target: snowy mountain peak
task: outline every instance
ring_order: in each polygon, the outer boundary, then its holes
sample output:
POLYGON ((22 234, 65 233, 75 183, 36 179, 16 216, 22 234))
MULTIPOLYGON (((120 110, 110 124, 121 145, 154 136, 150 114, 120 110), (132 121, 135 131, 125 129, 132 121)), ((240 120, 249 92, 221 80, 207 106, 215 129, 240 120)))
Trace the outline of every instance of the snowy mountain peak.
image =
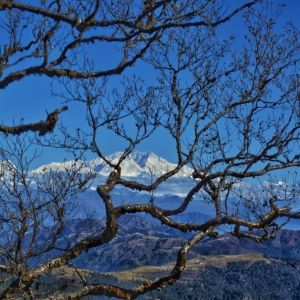
MULTIPOLYGON (((158 156, 152 152, 140 152, 136 151, 128 155, 125 160, 121 163, 122 175, 130 177, 141 177, 152 176, 157 177, 162 175, 175 168, 177 164, 172 164, 163 158, 158 156)), ((113 170, 110 167, 106 165, 104 161, 99 161, 93 160, 94 170, 100 174, 106 176, 113 170)), ((191 175, 192 169, 188 167, 184 167, 175 177, 186 177, 191 175)), ((121 156, 123 152, 116 152, 106 157, 115 164, 121 156)))
POLYGON ((157 156, 154 153, 150 152, 135 152, 131 154, 130 153, 130 158, 134 160, 141 168, 144 168, 146 165, 147 161, 150 156, 154 155, 157 156))
MULTIPOLYGON (((152 152, 137 152, 130 153, 121 164, 122 176, 133 177, 146 177, 150 176, 157 177, 162 175, 175 168, 177 164, 172 164, 163 158, 158 156, 152 152)), ((107 165, 103 159, 99 158, 95 158, 89 162, 86 162, 87 165, 99 174, 104 176, 108 176, 113 169, 107 165)), ((50 170, 64 170, 70 166, 71 166, 75 163, 71 161, 59 164, 61 163, 52 163, 48 165, 44 165, 33 171, 38 173, 50 170)), ((174 176, 177 177, 185 177, 190 176, 192 172, 191 168, 185 166, 179 173, 174 176)), ((106 157, 107 159, 113 163, 117 163, 123 152, 116 152, 106 157)))

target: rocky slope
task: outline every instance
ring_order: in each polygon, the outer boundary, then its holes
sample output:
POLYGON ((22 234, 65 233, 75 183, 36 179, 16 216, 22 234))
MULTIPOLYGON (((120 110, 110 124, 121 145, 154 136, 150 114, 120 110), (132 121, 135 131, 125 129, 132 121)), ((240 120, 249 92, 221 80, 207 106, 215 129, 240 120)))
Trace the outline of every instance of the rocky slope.
MULTIPOLYGON (((132 269, 141 266, 160 266, 175 260, 177 256, 178 251, 186 239, 188 239, 191 233, 184 234, 174 229, 155 223, 140 216, 134 215, 124 215, 120 221, 119 232, 116 238, 107 244, 95 249, 90 250, 84 257, 75 261, 78 267, 87 268, 98 272, 119 271, 132 269)), ((300 259, 300 231, 281 230, 274 239, 259 244, 249 239, 244 238, 238 239, 230 234, 221 235, 217 238, 208 239, 198 244, 190 253, 189 258, 191 259, 199 256, 224 255, 233 255, 254 253, 284 258, 291 258, 300 259)))
MULTIPOLYGON (((218 238, 208 239, 202 242, 191 251, 186 269, 182 275, 181 280, 171 287, 167 287, 161 292, 155 291, 138 299, 178 299, 182 300, 191 299, 214 299, 219 300, 244 299, 255 300, 262 299, 266 300, 281 299, 289 300, 300 299, 300 231, 281 230, 275 238, 262 244, 244 238, 238 239, 229 234, 220 235, 218 238)), ((92 283, 99 283, 102 279, 109 284, 117 284, 119 279, 122 286, 132 286, 143 281, 156 278, 172 271, 178 250, 189 236, 137 215, 126 215, 120 218, 119 227, 119 232, 116 238, 109 243, 92 250, 72 262, 79 268, 88 269, 87 278, 92 283)), ((90 230, 101 229, 105 225, 105 221, 77 219, 69 221, 66 225, 61 242, 72 240, 76 232, 80 231, 82 236, 87 235, 90 230)), ((56 275, 52 274, 52 280, 56 281, 56 275)), ((94 299, 107 299, 102 296, 94 299)), ((206 217, 195 215, 195 218, 206 217)), ((186 219, 186 215, 181 218, 186 219)))

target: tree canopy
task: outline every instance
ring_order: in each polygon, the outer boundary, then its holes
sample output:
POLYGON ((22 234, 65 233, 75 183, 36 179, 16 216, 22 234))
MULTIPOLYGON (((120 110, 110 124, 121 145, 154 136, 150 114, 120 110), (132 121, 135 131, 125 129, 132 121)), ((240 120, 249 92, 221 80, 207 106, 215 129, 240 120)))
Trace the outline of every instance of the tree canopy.
POLYGON ((110 1, 90 0, 72 1, 58 0, 37 2, 1 0, 0 5, 0 91, 11 85, 18 87, 18 83, 26 77, 39 81, 35 75, 51 78, 52 94, 69 104, 47 114, 47 120, 29 124, 1 124, 0 129, 1 135, 0 198, 0 245, 1 269, 7 286, 0 295, 0 299, 12 299, 21 295, 25 299, 80 299, 88 295, 104 295, 124 299, 134 299, 140 295, 175 283, 184 269, 188 253, 194 246, 206 237, 215 237, 221 225, 232 225, 232 235, 251 238, 261 242, 272 237, 292 218, 298 219, 300 214, 291 208, 298 196, 299 189, 294 167, 300 166, 299 143, 300 133, 299 30, 291 21, 283 24, 282 18, 286 5, 265 0, 245 1, 240 5, 221 0, 156 1, 152 0, 137 1, 131 0, 110 1), (147 281, 131 289, 101 283, 88 285, 75 267, 83 285, 69 292, 67 284, 44 294, 38 290, 39 279, 56 269, 66 265, 90 249, 103 245, 115 238, 118 232, 118 219, 122 214, 147 213, 169 227, 185 232, 190 231, 194 234, 180 249, 174 268, 169 274, 154 281, 147 281), (175 168, 152 178, 148 184, 127 179, 122 171, 122 163, 137 147, 159 130, 166 132, 173 141, 177 159, 175 168), (86 228, 63 244, 58 243, 67 222, 74 217, 76 208, 74 197, 87 189, 97 174, 82 158, 86 152, 92 152, 113 169, 104 184, 99 184, 95 192, 104 204, 106 213, 105 226, 98 224, 87 214, 86 228), (110 193, 118 186, 152 194, 161 184, 182 170, 186 165, 193 168, 194 185, 177 208, 168 210, 157 206, 154 198, 143 204, 116 204, 110 193), (39 156, 37 152, 29 160, 25 152, 31 145, 64 149, 75 156, 72 163, 66 162, 62 171, 46 170, 40 174, 29 172, 31 162, 39 156), (214 217, 205 223, 189 224, 175 222, 171 217, 183 213, 196 195, 214 207, 214 217), (117 161, 110 160, 104 155, 101 134, 104 130, 127 143, 117 161), (88 127, 69 130, 68 125, 57 122, 60 114, 69 114, 68 106, 84 105, 83 116, 88 127), (247 180, 254 178, 261 178, 267 174, 271 176, 268 184, 263 183, 259 189, 253 189, 247 180), (239 20, 242 33, 229 26, 235 20, 239 20), (111 56, 98 55, 103 46, 111 50, 111 56), (283 174, 279 184, 276 178, 278 170, 283 174), (145 79, 144 74, 152 74, 151 83, 145 79), (89 236, 81 234, 85 229, 89 230, 89 236))

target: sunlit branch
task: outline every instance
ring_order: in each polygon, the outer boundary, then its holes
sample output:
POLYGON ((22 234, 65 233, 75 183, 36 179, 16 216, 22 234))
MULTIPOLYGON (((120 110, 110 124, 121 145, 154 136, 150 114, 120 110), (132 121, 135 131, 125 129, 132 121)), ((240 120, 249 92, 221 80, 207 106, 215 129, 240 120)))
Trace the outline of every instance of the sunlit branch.
POLYGON ((47 114, 47 118, 46 121, 41 121, 37 123, 25 124, 15 126, 11 127, 2 125, 0 125, 0 132, 2 132, 6 134, 6 135, 13 134, 18 135, 22 133, 30 131, 35 132, 39 132, 39 136, 43 136, 47 133, 53 131, 59 118, 58 117, 59 114, 64 111, 68 110, 67 106, 64 107, 56 110, 49 114, 47 114))

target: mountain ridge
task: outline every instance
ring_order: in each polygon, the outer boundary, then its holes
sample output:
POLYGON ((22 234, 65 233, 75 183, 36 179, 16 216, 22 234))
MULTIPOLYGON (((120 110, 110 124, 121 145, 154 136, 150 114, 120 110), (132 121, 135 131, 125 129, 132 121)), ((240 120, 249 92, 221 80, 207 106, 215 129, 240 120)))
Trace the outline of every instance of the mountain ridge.
MULTIPOLYGON (((177 165, 172 163, 150 151, 146 152, 135 151, 129 154, 121 164, 122 176, 131 177, 157 177, 162 175, 175 168, 177 165)), ((47 171, 65 171, 66 168, 70 168, 73 166, 80 166, 81 163, 83 167, 83 172, 87 172, 90 169, 103 176, 108 176, 113 169, 101 158, 96 158, 85 162, 81 161, 68 161, 61 163, 57 162, 53 162, 47 165, 43 165, 31 171, 34 173, 41 173, 47 171)), ((173 177, 190 177, 193 171, 191 167, 185 166, 173 177)), ((113 163, 117 163, 123 153, 121 152, 116 152, 107 156, 106 158, 113 163)))
MULTIPOLYGON (((89 266, 89 270, 105 272, 127 270, 143 266, 160 266, 175 260, 179 250, 185 241, 189 238, 191 233, 184 234, 175 229, 167 228, 165 225, 157 224, 140 216, 134 215, 123 215, 119 221, 119 231, 116 238, 99 248, 89 251, 85 256, 80 259, 75 259, 77 265, 81 268, 89 266)), ((204 257, 208 256, 254 254, 258 254, 276 257, 296 259, 300 260, 300 231, 283 229, 272 239, 268 240, 261 244, 250 239, 244 238, 239 239, 229 233, 222 234, 215 238, 209 238, 204 240, 194 247, 189 254, 189 260, 199 256, 204 257)))

